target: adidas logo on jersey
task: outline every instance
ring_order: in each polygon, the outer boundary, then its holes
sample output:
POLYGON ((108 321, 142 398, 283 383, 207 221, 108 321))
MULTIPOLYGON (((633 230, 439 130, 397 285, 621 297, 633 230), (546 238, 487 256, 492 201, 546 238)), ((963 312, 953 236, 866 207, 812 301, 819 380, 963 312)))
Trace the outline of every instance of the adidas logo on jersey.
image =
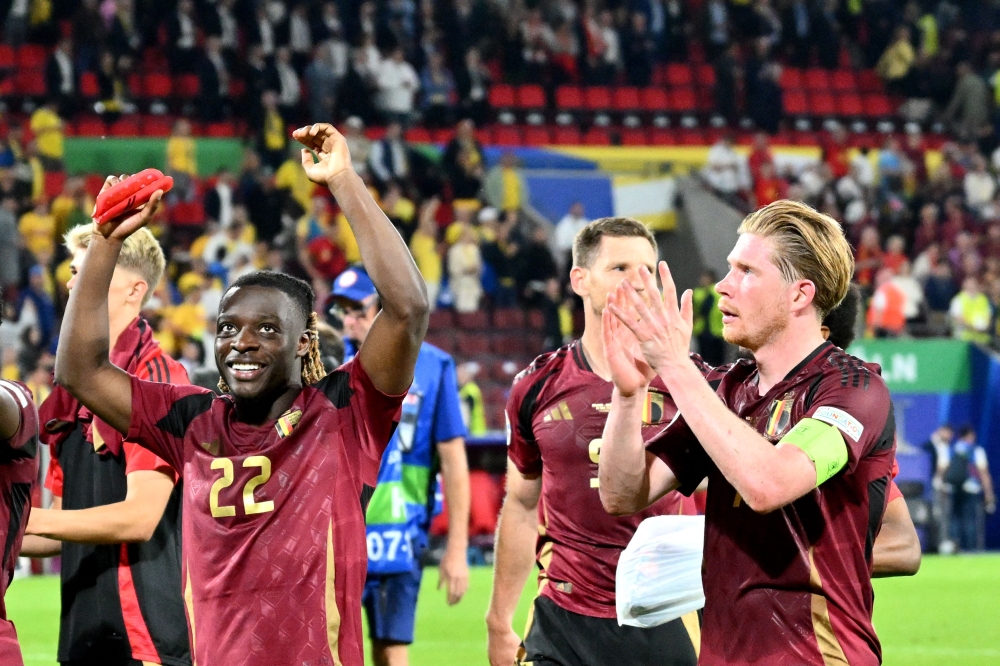
POLYGON ((574 420, 566 402, 562 401, 557 406, 553 408, 544 416, 543 421, 545 422, 565 420, 574 420))

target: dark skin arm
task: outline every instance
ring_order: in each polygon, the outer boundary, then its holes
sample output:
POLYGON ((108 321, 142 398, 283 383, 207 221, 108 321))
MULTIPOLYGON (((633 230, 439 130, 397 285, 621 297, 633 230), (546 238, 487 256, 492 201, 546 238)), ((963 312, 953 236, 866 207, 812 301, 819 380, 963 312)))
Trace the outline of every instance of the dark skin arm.
MULTIPOLYGON (((149 222, 162 196, 162 191, 157 191, 143 210, 122 217, 102 225, 94 225, 95 230, 75 285, 71 291, 61 329, 55 368, 55 380, 95 414, 122 434, 126 434, 130 426, 132 409, 131 382, 129 375, 109 361, 110 340, 108 310, 108 292, 119 254, 127 237, 149 222)), ((111 175, 106 181, 102 191, 117 183, 120 179, 111 175)))
POLYGON ((0 439, 4 440, 8 440, 16 434, 20 424, 20 408, 16 399, 6 390, 0 390, 0 439))
POLYGON ((331 124, 319 123, 295 130, 292 136, 306 147, 302 152, 302 165, 311 181, 328 186, 343 211, 356 238, 363 263, 380 296, 382 310, 376 317, 359 353, 360 361, 377 389, 386 394, 397 395, 406 391, 410 386, 419 349, 426 333, 429 311, 425 285, 406 245, 395 228, 372 198, 362 180, 353 170, 347 145, 342 135, 331 124))
POLYGON ((883 518, 883 524, 874 544, 873 553, 873 577, 912 576, 919 570, 921 559, 921 549, 918 537, 904 498, 899 497, 889 503, 883 518))

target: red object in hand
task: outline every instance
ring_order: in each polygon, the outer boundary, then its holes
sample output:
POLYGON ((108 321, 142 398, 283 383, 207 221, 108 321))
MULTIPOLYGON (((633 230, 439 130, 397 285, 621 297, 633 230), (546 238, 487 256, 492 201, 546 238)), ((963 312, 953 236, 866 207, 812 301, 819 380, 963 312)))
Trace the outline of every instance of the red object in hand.
POLYGON ((97 198, 94 218, 98 224, 103 224, 133 210, 137 209, 146 204, 157 190, 161 190, 166 194, 173 186, 173 177, 165 176, 159 170, 150 168, 122 180, 115 185, 100 193, 97 198))

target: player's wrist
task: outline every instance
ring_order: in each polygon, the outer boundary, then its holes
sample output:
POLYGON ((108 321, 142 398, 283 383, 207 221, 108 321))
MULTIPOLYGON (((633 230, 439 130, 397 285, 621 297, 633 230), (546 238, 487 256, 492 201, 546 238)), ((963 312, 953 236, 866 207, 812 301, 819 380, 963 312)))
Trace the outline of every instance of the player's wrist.
POLYGON ((348 166, 329 177, 326 182, 330 191, 336 196, 338 192, 349 186, 353 176, 357 176, 352 167, 348 166))
POLYGON ((486 619, 487 628, 490 633, 505 633, 513 630, 512 623, 512 617, 501 617, 497 614, 492 612, 488 612, 486 619))

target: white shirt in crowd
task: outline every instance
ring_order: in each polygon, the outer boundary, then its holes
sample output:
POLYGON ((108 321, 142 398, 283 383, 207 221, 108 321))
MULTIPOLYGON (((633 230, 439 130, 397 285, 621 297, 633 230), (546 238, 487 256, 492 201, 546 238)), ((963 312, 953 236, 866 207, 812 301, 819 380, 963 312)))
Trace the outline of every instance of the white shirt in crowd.
POLYGON ((722 141, 712 146, 708 153, 706 165, 703 172, 705 178, 713 189, 726 194, 732 194, 749 187, 749 176, 745 158, 735 151, 733 147, 722 141))
MULTIPOLYGON (((970 462, 976 469, 981 474, 989 471, 987 455, 983 447, 978 444, 973 444, 971 448, 970 462)), ((969 494, 979 494, 983 490, 981 482, 977 475, 971 473, 962 485, 962 491, 969 494)), ((950 463, 952 448, 947 446, 942 449, 938 448, 938 463, 939 469, 946 470, 950 463)), ((945 483, 944 486, 946 490, 953 490, 949 484, 945 483)))
POLYGON ((178 13, 178 17, 180 32, 176 44, 177 48, 186 50, 193 49, 196 44, 196 36, 194 23, 189 15, 182 13, 178 13))
POLYGON ((574 240, 578 232, 589 223, 588 218, 567 213, 556 225, 553 236, 553 247, 559 259, 572 249, 574 240))
POLYGON ((238 24, 229 7, 221 4, 218 9, 218 14, 221 26, 221 31, 220 42, 223 48, 229 50, 234 50, 238 48, 238 24))
POLYGON ((278 61, 275 65, 278 75, 280 88, 279 95, 279 103, 284 106, 294 106, 299 103, 301 96, 301 88, 299 78, 293 67, 286 63, 278 61))
POLYGON ((868 156, 858 153, 851 160, 850 165, 851 171, 856 181, 863 187, 873 187, 875 180, 875 169, 871 161, 868 156))
POLYGON ((995 179, 989 172, 983 171, 982 172, 970 171, 965 175, 964 184, 964 188, 968 205, 974 208, 978 208, 990 203, 995 195, 997 184, 995 179))
POLYGON ((293 52, 298 53, 309 53, 312 48, 312 41, 311 32, 307 17, 294 11, 289 19, 289 44, 293 52))
POLYGON ((74 90, 74 80, 72 59, 61 49, 57 49, 52 53, 60 70, 61 78, 60 92, 63 94, 72 94, 74 90))
POLYGON ((378 67, 376 80, 379 91, 378 98, 378 106, 381 110, 396 113, 411 113, 414 107, 413 102, 415 93, 418 88, 418 77, 413 67, 407 62, 398 62, 392 59, 386 59, 378 67))
POLYGON ((275 46, 274 31, 271 22, 265 18, 258 19, 258 26, 260 37, 260 42, 262 50, 265 56, 272 56, 275 46))

